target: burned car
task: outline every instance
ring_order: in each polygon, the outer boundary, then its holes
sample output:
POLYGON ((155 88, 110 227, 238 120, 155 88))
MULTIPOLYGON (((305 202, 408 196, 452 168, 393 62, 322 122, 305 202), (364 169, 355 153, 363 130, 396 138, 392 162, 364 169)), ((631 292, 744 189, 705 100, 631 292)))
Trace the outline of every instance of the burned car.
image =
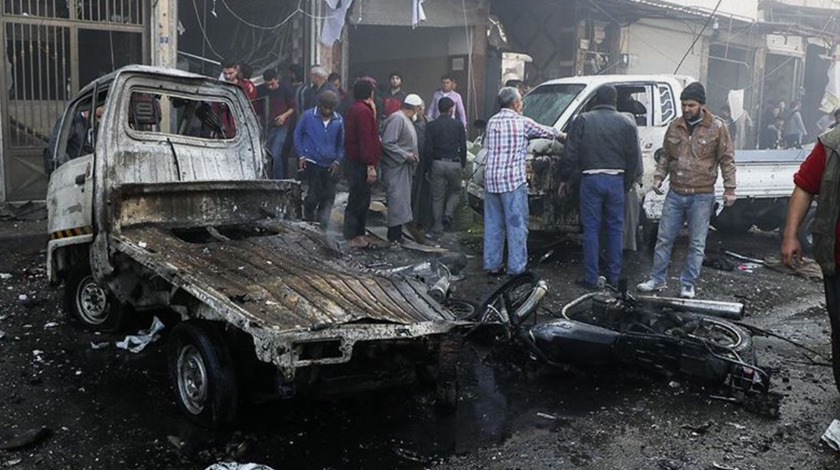
POLYGON ((435 365, 441 337, 453 327, 455 317, 427 294, 424 285, 404 277, 375 274, 341 256, 335 243, 309 225, 295 220, 300 214, 300 183, 269 180, 257 119, 244 93, 236 86, 181 71, 131 65, 99 79, 84 88, 66 108, 52 157, 56 165, 48 187, 48 275, 51 283, 64 285, 66 310, 83 325, 94 330, 116 331, 145 311, 160 309, 175 313, 177 322, 169 335, 169 363, 177 405, 190 418, 205 425, 235 421, 243 382, 253 378, 275 396, 288 396, 300 391, 353 390, 409 383, 435 365))

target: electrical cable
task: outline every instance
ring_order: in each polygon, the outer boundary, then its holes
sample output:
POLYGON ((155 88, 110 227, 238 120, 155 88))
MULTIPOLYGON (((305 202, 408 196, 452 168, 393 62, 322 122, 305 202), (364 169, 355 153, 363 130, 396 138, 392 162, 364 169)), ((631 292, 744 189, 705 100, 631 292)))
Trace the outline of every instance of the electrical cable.
POLYGON ((679 62, 673 74, 677 74, 684 61, 687 57, 710 23, 721 4, 723 0, 718 0, 717 4, 709 15, 706 21, 700 31, 695 35, 694 39, 679 62))

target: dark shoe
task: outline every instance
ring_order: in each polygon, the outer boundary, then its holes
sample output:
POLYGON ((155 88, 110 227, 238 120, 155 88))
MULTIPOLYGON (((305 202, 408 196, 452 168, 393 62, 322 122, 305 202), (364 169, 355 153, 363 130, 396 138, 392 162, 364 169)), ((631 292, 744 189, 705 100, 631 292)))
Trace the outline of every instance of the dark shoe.
POLYGON ((444 216, 442 219, 442 224, 445 229, 447 229, 451 227, 452 221, 451 217, 447 216, 444 216))
POLYGON ((487 271, 488 276, 495 277, 501 276, 505 274, 505 272, 503 268, 501 268, 497 270, 491 270, 487 271))
POLYGON ((594 291, 599 289, 597 283, 592 283, 582 279, 578 279, 574 281, 575 285, 576 285, 585 289, 585 290, 594 291))

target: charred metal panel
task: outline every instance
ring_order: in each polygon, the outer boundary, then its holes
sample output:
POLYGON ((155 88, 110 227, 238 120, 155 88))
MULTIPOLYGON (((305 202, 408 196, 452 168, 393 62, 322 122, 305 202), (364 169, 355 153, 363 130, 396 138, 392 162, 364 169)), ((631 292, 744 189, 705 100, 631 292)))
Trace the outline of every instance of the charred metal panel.
POLYGON ((294 218, 300 215, 301 194, 300 183, 289 180, 259 180, 255 181, 216 181, 140 184, 128 184, 120 186, 113 194, 114 213, 112 230, 118 231, 124 228, 141 224, 159 224, 169 227, 200 227, 241 224, 264 219, 294 218))
MULTIPOLYGON (((268 328, 284 330, 315 329, 356 322, 382 322, 405 324, 425 321, 454 320, 453 316, 428 297, 422 284, 400 277, 385 277, 362 271, 360 267, 340 258, 321 235, 302 224, 287 222, 278 222, 262 228, 269 234, 219 241, 211 236, 201 240, 192 234, 182 239, 166 229, 151 227, 125 229, 119 243, 121 252, 130 246, 147 254, 141 262, 157 272, 165 272, 177 280, 176 285, 192 285, 221 297, 230 307, 247 312, 249 320, 268 328)), ((221 235, 226 238, 224 228, 220 228, 221 235)))

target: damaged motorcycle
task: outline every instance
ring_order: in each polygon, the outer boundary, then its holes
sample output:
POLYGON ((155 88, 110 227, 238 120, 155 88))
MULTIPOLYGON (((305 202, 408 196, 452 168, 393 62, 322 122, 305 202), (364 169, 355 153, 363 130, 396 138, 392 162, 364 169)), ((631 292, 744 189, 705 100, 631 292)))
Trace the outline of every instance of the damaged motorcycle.
POLYGON ((551 366, 566 369, 584 366, 623 366, 667 376, 682 376, 696 382, 715 386, 722 391, 715 398, 742 404, 753 411, 777 418, 780 395, 770 392, 770 374, 757 365, 751 336, 748 330, 720 317, 739 318, 744 306, 738 303, 640 296, 634 297, 627 293, 625 282, 616 289, 603 283, 600 291, 585 294, 565 305, 560 318, 542 322, 537 321, 537 311, 548 290, 547 284, 534 273, 526 272, 509 280, 484 302, 473 319, 476 323, 471 332, 490 329, 496 333, 496 339, 503 338, 524 349, 532 359, 551 366))

